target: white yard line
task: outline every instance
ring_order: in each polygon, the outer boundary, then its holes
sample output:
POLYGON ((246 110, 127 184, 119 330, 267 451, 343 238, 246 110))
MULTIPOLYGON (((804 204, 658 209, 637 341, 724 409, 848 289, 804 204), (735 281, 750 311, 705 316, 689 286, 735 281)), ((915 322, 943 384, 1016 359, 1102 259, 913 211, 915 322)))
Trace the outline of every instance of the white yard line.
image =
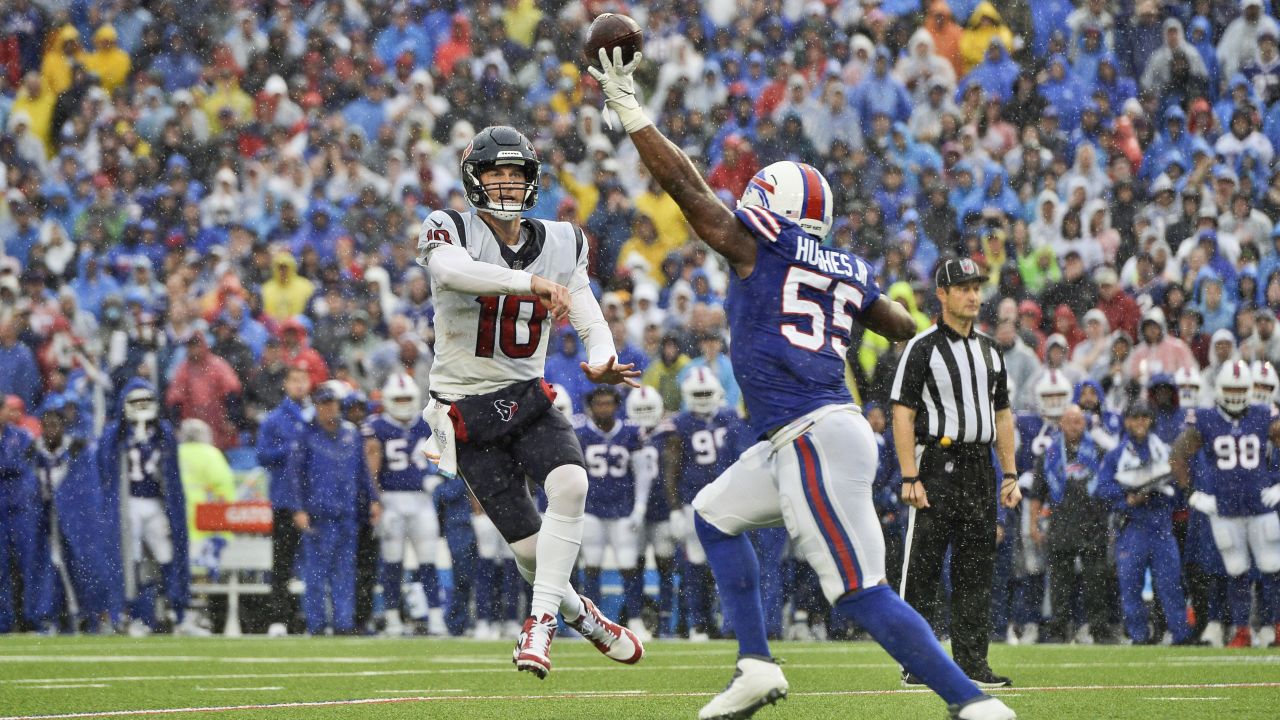
POLYGON ((0 663, 27 663, 42 662, 108 664, 133 663, 205 663, 270 664, 385 664, 399 660, 412 658, 317 656, 279 657, 197 655, 87 655, 65 654, 35 655, 0 655, 0 663))
MULTIPOLYGON (((391 698, 362 698, 345 700, 188 707, 101 711, 55 714, 3 716, 0 720, 69 720, 73 719, 267 710, 324 707, 372 705, 417 702, 492 701, 507 702, 525 700, 571 700, 583 697, 626 699, 675 698, 681 697, 698 698, 711 696, 711 692, 674 692, 668 693, 626 690, 609 692, 526 695, 481 695, 440 697, 422 696, 391 698)), ((1019 692, 1049 692, 1147 690, 1261 689, 1280 688, 1280 681, 1243 683, 1160 684, 1047 686, 1018 688, 1019 692)), ((898 689, 894 690, 876 690, 792 692, 793 697, 875 696, 929 694, 929 689, 898 689)))
MULTIPOLYGON (((417 676, 475 674, 512 674, 511 666, 499 656, 488 661, 493 667, 475 667, 369 670, 309 672, 146 675, 117 676, 105 675, 74 678, 52 677, 26 678, 0 678, 0 685, 82 683, 102 681, 132 683, 201 680, 254 680, 300 678, 417 676)), ((1164 661, 1136 662, 1104 662, 1018 663, 1020 668, 1059 669, 1111 667, 1120 668, 1151 668, 1199 666, 1204 663, 1181 658, 1171 658, 1164 661)), ((845 669, 888 670, 897 667, 891 661, 870 663, 785 663, 785 669, 845 669)), ((1280 656, 1240 656, 1219 658, 1218 667, 1234 665, 1280 664, 1280 656)), ((705 664, 671 665, 642 664, 625 668, 625 672, 707 670, 709 666, 705 664)), ((624 669, 616 665, 595 663, 587 666, 556 666, 557 671, 580 673, 617 672, 624 669)))
POLYGON ((52 684, 26 685, 22 686, 26 689, 58 690, 71 689, 102 688, 110 687, 105 683, 77 683, 73 684, 52 684))
POLYGON ((197 686, 194 690, 205 692, 219 692, 242 691, 278 691, 285 690, 283 686, 242 687, 203 687, 197 686))
POLYGON ((1216 701, 1229 700, 1225 697, 1218 697, 1214 696, 1208 697, 1171 696, 1167 697, 1144 697, 1143 700, 1154 701, 1216 701))

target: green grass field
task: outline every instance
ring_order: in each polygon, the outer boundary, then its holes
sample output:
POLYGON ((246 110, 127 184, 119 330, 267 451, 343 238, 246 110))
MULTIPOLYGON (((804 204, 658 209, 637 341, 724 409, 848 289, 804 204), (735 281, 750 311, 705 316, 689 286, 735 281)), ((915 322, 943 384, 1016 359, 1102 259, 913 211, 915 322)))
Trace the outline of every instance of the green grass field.
MULTIPOLYGON (((642 663, 630 668, 609 662, 578 638, 562 637, 554 647, 554 672, 544 681, 512 669, 509 644, 433 639, 210 639, 10 636, 0 639, 0 720, 41 717, 136 717, 162 715, 235 719, 458 718, 468 720, 694 718, 699 707, 728 681, 735 648, 729 643, 652 642, 642 663)), ((1027 647, 994 646, 992 666, 1012 676, 1019 687, 998 692, 1024 718, 1229 718, 1233 720, 1280 718, 1280 649, 1233 651, 1195 648, 1049 646, 1027 647)), ((945 706, 933 694, 901 688, 894 663, 872 643, 779 643, 774 646, 792 686, 789 699, 756 715, 763 720, 848 718, 943 719, 945 706)))

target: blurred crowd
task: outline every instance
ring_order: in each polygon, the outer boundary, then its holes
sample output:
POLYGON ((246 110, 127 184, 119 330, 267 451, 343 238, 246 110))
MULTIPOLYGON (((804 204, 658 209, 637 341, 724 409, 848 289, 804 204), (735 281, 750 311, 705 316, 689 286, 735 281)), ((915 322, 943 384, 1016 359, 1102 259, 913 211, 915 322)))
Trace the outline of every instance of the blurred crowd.
MULTIPOLYGON (((1018 412, 1038 412, 1037 386, 1050 372, 1096 388, 1106 411, 1118 412, 1179 372, 1203 377, 1208 399, 1218 367, 1232 358, 1280 364, 1280 171, 1280 29, 1271 0, 980 0, 651 0, 629 3, 604 0, 312 0, 10 0, 0 21, 0 382, 8 426, 38 429, 32 413, 53 400, 75 408, 74 432, 93 438, 104 430, 127 382, 142 377, 156 389, 165 418, 204 422, 218 450, 252 449, 261 417, 281 403, 287 369, 303 365, 314 386, 332 378, 371 398, 393 373, 408 372, 425 390, 432 360, 433 311, 428 279, 414 261, 418 224, 432 208, 468 209, 458 178, 458 158, 474 133, 487 125, 512 124, 533 139, 542 159, 541 196, 530 216, 579 222, 592 240, 591 270, 623 362, 637 362, 670 411, 681 408, 680 382, 692 366, 708 366, 737 406, 724 317, 725 269, 691 233, 674 202, 648 178, 621 130, 602 116, 599 88, 580 63, 581 38, 591 18, 603 11, 629 12, 646 30, 641 94, 655 122, 705 169, 710 185, 731 204, 761 165, 789 158, 820 168, 834 187, 836 222, 827 242, 867 257, 882 288, 928 326, 937 309, 929 279, 940 257, 970 256, 991 274, 980 323, 1005 351, 1018 412)), ((868 333, 849 350, 849 381, 866 404, 884 403, 901 348, 868 333)), ((577 338, 565 328, 552 339, 546 377, 566 387, 578 412, 588 389, 577 338)))

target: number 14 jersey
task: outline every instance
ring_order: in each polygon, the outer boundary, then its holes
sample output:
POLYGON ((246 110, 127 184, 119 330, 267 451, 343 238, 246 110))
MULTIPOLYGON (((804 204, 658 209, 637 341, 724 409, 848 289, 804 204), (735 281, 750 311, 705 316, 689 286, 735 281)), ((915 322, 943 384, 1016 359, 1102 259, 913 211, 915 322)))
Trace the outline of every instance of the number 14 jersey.
MULTIPOLYGON (((475 395, 496 391, 515 383, 543 376, 547 347, 553 325, 545 306, 534 296, 478 296, 442 289, 434 275, 431 281, 435 307, 435 357, 430 380, 431 391, 444 394, 475 395)), ((419 245, 429 248, 445 244, 463 248, 474 260, 527 272, 566 286, 571 293, 590 284, 587 272, 588 245, 581 230, 571 223, 542 221, 530 218, 522 219, 522 243, 512 248, 498 240, 477 213, 437 209, 422 224, 419 245)))
POLYGON ((751 233, 758 245, 754 271, 744 279, 732 273, 726 305, 731 334, 731 361, 749 413, 751 431, 758 436, 828 404, 853 403, 845 381, 845 353, 849 345, 854 321, 873 305, 880 295, 867 262, 847 252, 825 246, 790 220, 757 205, 736 209, 735 216, 751 233))
POLYGON ((1272 419, 1269 406, 1251 405, 1240 417, 1231 417, 1216 407, 1196 409, 1188 414, 1188 422, 1196 427, 1202 438, 1202 447, 1207 459, 1207 470, 1201 490, 1216 497, 1219 516, 1227 517, 1242 517, 1265 514, 1271 511, 1261 504, 1260 492, 1276 481, 1267 461, 1267 446, 1272 419))

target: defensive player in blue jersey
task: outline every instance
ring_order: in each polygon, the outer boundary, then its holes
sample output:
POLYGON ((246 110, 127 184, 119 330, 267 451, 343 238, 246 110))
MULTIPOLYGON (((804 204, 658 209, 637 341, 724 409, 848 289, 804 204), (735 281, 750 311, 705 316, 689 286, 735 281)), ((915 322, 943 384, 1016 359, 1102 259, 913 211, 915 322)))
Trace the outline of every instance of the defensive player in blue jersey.
POLYGON ((695 529, 693 500, 702 489, 709 485, 733 464, 744 448, 747 428, 735 412, 725 406, 725 393, 715 374, 706 367, 692 368, 680 385, 684 410, 662 423, 658 429, 663 438, 662 461, 668 501, 671 510, 669 526, 674 537, 684 545, 686 561, 681 584, 681 606, 690 639, 707 641, 712 609, 710 576, 707 566, 707 556, 695 529))
POLYGON ((196 635, 210 634, 185 615, 190 579, 185 498, 178 467, 176 437, 170 424, 159 416, 159 403, 153 386, 139 377, 125 384, 118 421, 107 426, 99 443, 99 469, 103 476, 104 516, 110 529, 105 540, 111 545, 118 587, 111 610, 118 615, 125 598, 130 602, 131 632, 143 634, 159 628, 145 578, 153 574, 142 570, 148 562, 160 567, 161 587, 178 622, 177 632, 196 635))
MULTIPOLYGON (((637 566, 643 570, 648 549, 652 546, 658 578, 657 620, 653 624, 658 636, 666 636, 669 631, 674 603, 674 562, 676 538, 672 535, 669 521, 670 505, 666 496, 665 483, 660 481, 660 447, 664 439, 657 430, 664 417, 665 408, 661 393, 653 387, 643 385, 628 392, 625 402, 626 419, 639 426, 644 445, 638 461, 654 479, 650 487, 638 551, 637 566)), ((645 603, 643 572, 638 582, 624 589, 633 602, 645 603)))
MULTIPOLYGON (((1043 519, 1031 511, 1030 503, 1023 503, 1009 521, 1011 529, 1016 529, 1011 573, 1013 577, 1010 613, 1019 641, 1026 644, 1039 641, 1039 627, 1043 619, 1042 610, 1047 562, 1040 532, 1043 519)), ((1019 413, 1015 419, 1016 467, 1024 469, 1018 483, 1024 492, 1029 492, 1034 482, 1034 468, 1060 434, 1060 420, 1070 403, 1072 388, 1070 381, 1059 371, 1051 369, 1043 374, 1033 388, 1037 403, 1037 413, 1019 413)))
MULTIPOLYGON (((362 426, 365 453, 370 473, 381 495, 383 511, 378 532, 381 540, 382 580, 387 635, 401 635, 406 629, 400 617, 406 541, 411 542, 419 564, 415 581, 421 584, 430 602, 436 586, 434 565, 440 536, 439 522, 432 494, 440 480, 439 475, 428 472, 430 461, 424 452, 432 430, 421 417, 421 398, 417 383, 405 373, 396 373, 389 377, 382 391, 383 412, 368 419, 362 426)), ((428 635, 446 635, 443 613, 437 599, 428 609, 428 635)))
POLYGON ((823 245, 832 223, 833 198, 826 180, 811 166, 783 161, 764 168, 750 182, 734 212, 716 197, 690 159, 656 129, 637 99, 632 75, 641 58, 638 53, 626 62, 619 47, 611 59, 603 49, 591 71, 651 175, 676 202, 699 237, 727 260, 732 269, 727 306, 733 342, 730 358, 750 416, 750 428, 762 440, 695 498, 698 533, 717 579, 722 607, 738 638, 740 658, 731 684, 700 711, 700 718, 742 718, 785 695, 789 685, 770 655, 760 598, 758 561, 745 532, 753 528, 786 525, 797 551, 813 566, 834 609, 866 629, 897 661, 945 699, 954 716, 967 720, 990 720, 1016 717, 1000 700, 985 696, 944 652, 927 623, 885 583, 884 542, 871 497, 877 444, 844 382, 844 359, 855 321, 892 341, 911 339, 916 333, 915 321, 904 308, 879 294, 866 261, 823 245))
POLYGON ((1190 507, 1209 516, 1212 533, 1228 573, 1228 606, 1235 633, 1229 647, 1250 647, 1252 639, 1249 621, 1252 596, 1249 568, 1256 566, 1263 584, 1264 620, 1275 623, 1278 618, 1269 618, 1280 567, 1280 518, 1274 509, 1280 504, 1280 483, 1266 461, 1268 443, 1280 443, 1280 420, 1274 419, 1270 406, 1252 403, 1253 381, 1249 366, 1242 360, 1225 363, 1216 379, 1214 408, 1198 409, 1187 415, 1187 426, 1175 443, 1171 463, 1176 479, 1185 490, 1191 487, 1191 459, 1203 447, 1208 458, 1205 483, 1187 499, 1190 507))
MULTIPOLYGON (((601 385, 586 394, 587 420, 576 425, 575 431, 583 449, 589 481, 586 503, 583 539, 580 554, 585 574, 584 591, 592 597, 601 597, 601 572, 606 546, 613 549, 625 587, 636 585, 643 566, 637 566, 639 534, 643 524, 649 491, 654 477, 652 465, 644 462, 645 443, 639 425, 618 419, 622 398, 616 387, 601 385)), ((624 592, 628 627, 643 640, 649 635, 641 620, 642 598, 624 592)))

